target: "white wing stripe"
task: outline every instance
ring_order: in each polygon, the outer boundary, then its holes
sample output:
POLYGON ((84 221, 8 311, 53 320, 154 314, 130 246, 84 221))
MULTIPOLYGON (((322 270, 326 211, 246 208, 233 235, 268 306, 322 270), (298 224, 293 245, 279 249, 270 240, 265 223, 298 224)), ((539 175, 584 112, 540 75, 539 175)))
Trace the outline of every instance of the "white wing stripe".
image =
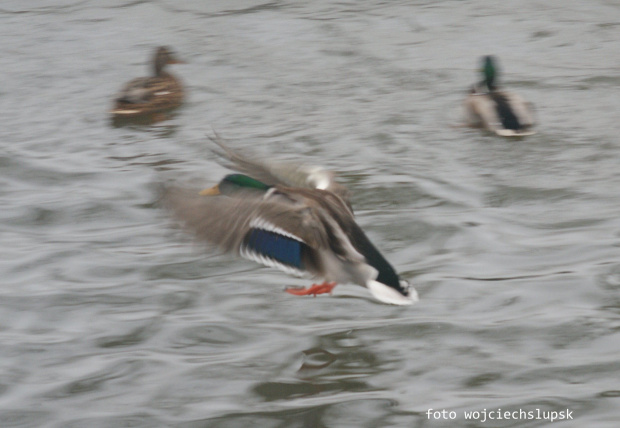
POLYGON ((279 227, 278 227, 271 223, 259 217, 252 219, 249 225, 251 229, 252 228, 262 229, 271 232, 293 239, 300 242, 305 243, 305 241, 299 237, 290 233, 279 227))
POLYGON ((304 271, 295 268, 281 263, 276 260, 266 257, 247 248, 247 246, 242 246, 239 251, 240 256, 249 260, 265 265, 265 266, 278 268, 286 273, 291 274, 297 276, 304 276, 304 271))

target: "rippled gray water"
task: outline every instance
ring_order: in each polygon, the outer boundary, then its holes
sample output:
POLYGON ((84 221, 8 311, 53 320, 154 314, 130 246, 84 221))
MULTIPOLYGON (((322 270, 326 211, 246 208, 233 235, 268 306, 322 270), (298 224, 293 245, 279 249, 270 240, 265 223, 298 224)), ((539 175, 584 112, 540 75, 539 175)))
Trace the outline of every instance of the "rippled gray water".
POLYGON ((618 33, 620 29, 620 3, 608 0, 332 2, 258 1, 4 0, 0 5, 0 121, 0 427, 361 427, 546 426, 546 420, 465 421, 464 411, 570 411, 574 419, 559 426, 615 427, 620 416, 620 213, 618 33), (415 283, 422 301, 410 308, 382 305, 357 286, 338 286, 333 297, 297 298, 282 292, 284 286, 309 283, 208 250, 172 228, 166 213, 155 205, 157 182, 179 178, 208 186, 227 171, 214 161, 204 137, 214 128, 236 148, 324 165, 338 171, 352 191, 359 221, 401 274, 415 283), (492 53, 500 57, 505 84, 537 106, 538 134, 525 140, 507 140, 459 127, 460 103, 476 75, 479 56, 492 53), (188 89, 188 101, 170 120, 151 126, 111 127, 107 114, 113 95, 128 78, 144 75, 154 46, 171 45, 188 64, 173 67, 188 89), (452 411, 457 420, 427 417, 428 409, 452 411))

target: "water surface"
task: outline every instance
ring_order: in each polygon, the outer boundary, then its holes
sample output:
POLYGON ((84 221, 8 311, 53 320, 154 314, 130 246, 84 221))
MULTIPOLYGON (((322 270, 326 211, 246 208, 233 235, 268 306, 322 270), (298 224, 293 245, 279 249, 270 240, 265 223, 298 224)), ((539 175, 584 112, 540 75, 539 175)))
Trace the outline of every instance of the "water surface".
POLYGON ((561 426, 615 427, 620 416, 618 382, 620 342, 620 201, 617 34, 620 27, 620 6, 614 1, 487 1, 312 1, 6 1, 0 7, 2 59, 0 159, 0 427, 357 427, 546 426, 548 420, 465 421, 465 410, 571 411, 574 419, 561 426), (404 308, 379 304, 358 286, 339 286, 332 297, 296 298, 283 292, 284 286, 309 283, 205 248, 173 228, 168 217, 156 204, 158 182, 174 178, 210 186, 226 172, 209 151, 206 136, 214 129, 238 149, 326 166, 339 172, 351 190, 359 223, 402 275, 414 282, 422 300, 416 306, 404 308), (476 77, 479 56, 492 53, 499 57, 505 85, 536 104, 539 134, 523 140, 507 140, 459 127, 461 100, 476 77), (171 69, 187 85, 188 101, 169 120, 150 126, 112 127, 107 114, 113 95, 127 79, 146 74, 152 50, 162 44, 172 46, 187 63, 171 69), (428 409, 454 411, 457 420, 427 418, 428 409))

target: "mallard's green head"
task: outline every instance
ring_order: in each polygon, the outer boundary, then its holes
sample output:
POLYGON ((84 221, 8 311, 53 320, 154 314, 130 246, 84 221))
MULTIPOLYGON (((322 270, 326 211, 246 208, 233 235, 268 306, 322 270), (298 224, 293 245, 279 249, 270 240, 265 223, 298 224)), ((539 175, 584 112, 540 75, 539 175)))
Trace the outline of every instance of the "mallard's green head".
POLYGON ((221 194, 226 195, 230 195, 241 190, 249 190, 266 191, 272 187, 243 174, 229 174, 222 179, 218 185, 200 192, 200 195, 216 195, 221 194))
POLYGON ((482 58, 482 66, 481 71, 484 76, 484 82, 487 86, 490 91, 496 88, 496 79, 498 74, 498 70, 494 56, 489 55, 482 58))
POLYGON ((162 46, 157 49, 153 60, 154 70, 155 76, 160 76, 166 64, 173 64, 184 63, 178 59, 169 47, 162 46))

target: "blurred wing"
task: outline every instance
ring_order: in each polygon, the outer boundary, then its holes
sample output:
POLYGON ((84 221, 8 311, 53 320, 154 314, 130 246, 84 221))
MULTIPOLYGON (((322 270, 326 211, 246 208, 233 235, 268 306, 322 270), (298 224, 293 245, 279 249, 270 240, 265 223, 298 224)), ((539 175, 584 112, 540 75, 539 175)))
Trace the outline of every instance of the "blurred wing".
POLYGON ((143 103, 148 101, 152 97, 152 92, 149 87, 149 80, 152 78, 144 77, 142 78, 137 78, 130 81, 125 85, 117 95, 115 99, 117 102, 130 103, 143 103))
POLYGON ((535 122, 532 109, 531 104, 526 102, 522 97, 517 94, 510 92, 504 92, 505 96, 512 108, 515 114, 518 118, 520 123, 523 127, 529 127, 534 126, 535 122))
POLYGON ((171 78, 169 74, 166 74, 162 77, 146 77, 133 79, 124 86, 119 93, 116 98, 117 105, 134 104, 156 103, 164 99, 169 99, 173 93, 177 93, 182 91, 182 89, 174 78, 171 78))
POLYGON ((277 267, 291 274, 300 274, 307 270, 316 274, 316 260, 313 254, 328 245, 328 237, 326 231, 316 219, 313 211, 295 205, 265 200, 254 193, 249 193, 243 197, 212 196, 200 197, 197 192, 173 187, 165 189, 161 201, 185 227, 200 239, 210 242, 227 251, 234 252, 246 258, 268 266, 277 267))
POLYGON ((502 128, 502 124, 496 108, 496 104, 488 94, 470 94, 465 102, 471 116, 479 119, 481 125, 491 130, 496 131, 502 128))
POLYGON ((225 166, 250 176, 271 186, 279 185, 281 186, 328 190, 338 195, 349 204, 348 199, 348 191, 346 187, 336 182, 334 173, 318 166, 302 165, 290 162, 283 162, 262 160, 255 157, 250 158, 228 147, 216 133, 214 138, 209 137, 221 150, 212 150, 230 163, 225 166))

